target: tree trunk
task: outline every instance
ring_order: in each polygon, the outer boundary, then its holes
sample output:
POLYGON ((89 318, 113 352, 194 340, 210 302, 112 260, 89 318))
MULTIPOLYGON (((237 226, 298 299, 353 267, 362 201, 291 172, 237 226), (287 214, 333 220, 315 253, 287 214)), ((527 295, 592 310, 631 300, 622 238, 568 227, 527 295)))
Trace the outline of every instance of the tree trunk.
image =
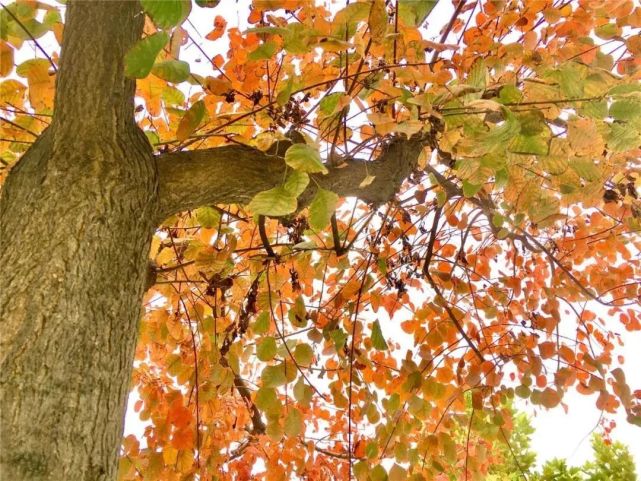
POLYGON ((144 18, 136 1, 102 1, 98 2, 69 2, 56 90, 56 108, 52 124, 8 176, 0 200, 0 265, 3 271, 0 292, 1 335, 0 344, 1 477, 7 481, 38 480, 114 480, 116 475, 117 461, 150 242, 157 205, 157 175, 151 149, 143 133, 135 126, 133 110, 134 82, 124 77, 123 56, 141 33, 144 18))
MULTIPOLYGON (((52 124, 9 173, 0 195, 0 414, 0 476, 7 481, 63 480, 84 481, 111 480, 115 478, 142 296, 147 273, 148 251, 156 221, 172 213, 208 203, 248 201, 256 193, 281 183, 284 162, 251 148, 239 146, 161 155, 154 159, 150 145, 134 121, 135 82, 124 77, 124 55, 141 35, 144 16, 137 1, 123 0, 98 1, 70 0, 68 4, 52 124)), ((424 144, 423 139, 390 143, 375 163, 346 158, 346 166, 316 180, 321 185, 342 195, 354 195, 370 202, 386 202, 412 170, 424 144), (366 188, 356 187, 368 172, 377 178, 366 188)))

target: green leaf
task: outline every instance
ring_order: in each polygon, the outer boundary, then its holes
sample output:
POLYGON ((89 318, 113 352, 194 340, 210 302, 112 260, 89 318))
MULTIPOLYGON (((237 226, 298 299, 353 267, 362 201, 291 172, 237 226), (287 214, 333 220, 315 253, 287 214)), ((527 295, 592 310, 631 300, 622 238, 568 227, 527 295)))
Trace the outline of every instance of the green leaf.
POLYGON ((338 104, 340 100, 345 94, 342 92, 336 92, 325 96, 320 102, 319 107, 320 112, 325 116, 332 115, 336 110, 338 104))
POLYGON ((313 351, 311 347, 307 344, 298 344, 295 348, 293 356, 297 363, 302 366, 308 366, 312 363, 313 357, 313 351))
POLYGON ((399 0, 398 4, 399 12, 399 16, 407 25, 419 26, 423 24, 438 2, 440 0, 399 0))
POLYGON ((632 121, 641 117, 641 102, 628 99, 624 100, 620 100, 613 103, 610 107, 610 116, 616 120, 625 121, 632 121))
POLYGON ((514 153, 528 155, 547 155, 549 152, 549 147, 546 137, 539 135, 525 136, 527 135, 518 135, 510 145, 509 151, 514 153))
POLYGON ((125 75, 131 78, 145 78, 151 71, 158 54, 169 41, 169 34, 162 32, 158 32, 140 40, 125 54, 125 75))
POLYGON ((271 41, 269 41, 262 44, 255 50, 251 52, 247 55, 248 60, 254 61, 263 60, 268 60, 273 58, 275 54, 278 50, 278 44, 271 41))
POLYGON ((488 78, 488 69, 485 60, 479 57, 473 64, 471 68, 465 84, 476 88, 484 88, 487 86, 488 78))
POLYGON ((389 481, 406 481, 407 479, 407 470, 395 463, 391 468, 389 474, 389 481))
POLYGON ((616 152, 622 152, 641 147, 641 132, 633 127, 631 124, 613 123, 610 127, 609 133, 607 136, 607 142, 608 148, 616 152))
POLYGON ((588 181, 594 181, 599 179, 602 174, 600 170, 594 163, 591 159, 576 159, 570 162, 571 168, 582 178, 588 181))
POLYGON ((284 433, 291 437, 295 437, 302 433, 304 428, 303 417, 301 413, 298 409, 294 408, 290 408, 284 422, 284 433))
POLYGON ((283 187, 287 192, 296 197, 298 197, 306 188, 309 183, 309 177, 305 172, 293 171, 287 178, 283 187))
POLYGON ((620 34, 621 32, 619 27, 614 23, 609 23, 596 27, 594 31, 597 36, 602 39, 608 40, 620 34))
POLYGON ((607 92, 608 95, 623 95, 636 92, 641 92, 641 86, 637 83, 633 83, 629 84, 617 84, 609 89, 607 92))
POLYGON ((499 101, 502 103, 516 103, 521 101, 523 95, 521 91, 516 86, 511 84, 507 84, 500 88, 499 95, 499 101))
POLYGON ((256 349, 256 354, 259 360, 266 362, 272 360, 275 356, 277 352, 277 344, 275 338, 270 336, 264 338, 257 344, 256 349))
POLYGON ((213 228, 218 226, 221 218, 220 213, 216 210, 210 207, 202 207, 195 210, 196 219, 202 227, 209 228, 213 228))
POLYGON ((202 121, 206 113, 206 107, 204 102, 201 99, 193 104, 184 115, 179 124, 176 133, 176 138, 181 141, 189 137, 198 127, 202 121))
POLYGON ((378 465, 374 467, 370 473, 370 479, 373 481, 388 481, 388 476, 386 471, 383 466, 379 465, 378 465))
POLYGON ((530 388, 524 385, 520 385, 515 388, 515 394, 519 397, 524 399, 529 397, 531 393, 531 392, 530 388))
POLYGON ((276 101, 280 106, 284 106, 289 100, 293 91, 294 84, 293 81, 293 77, 289 77, 288 81, 285 87, 277 94, 276 101))
POLYGON ((367 19, 370 11, 370 2, 355 2, 349 4, 344 8, 337 12, 332 23, 332 37, 343 40, 347 37, 351 37, 355 32, 357 23, 367 19))
POLYGON ((287 384, 288 380, 285 371, 285 365, 286 364, 282 363, 274 366, 268 366, 264 368, 261 374, 261 379, 264 387, 271 387, 273 388, 287 384))
POLYGON ((414 371, 409 374, 406 381, 404 382, 402 387, 405 392, 411 392, 420 387, 422 382, 423 377, 420 371, 414 371))
POLYGON ((195 0, 195 2, 199 7, 204 8, 215 8, 220 2, 220 0, 195 0))
POLYGON ((500 228, 503 224, 505 222, 505 218, 502 214, 494 213, 491 220, 493 225, 500 228))
POLYGON ((191 0, 141 0, 141 4, 143 8, 157 26, 162 29, 169 29, 182 23, 187 17, 191 10, 191 0))
POLYGON ((190 68, 188 63, 180 60, 167 60, 155 64, 152 68, 151 73, 160 78, 169 82, 175 83, 179 83, 187 80, 190 74, 190 68))
POLYGON ((307 385, 301 376, 294 386, 293 390, 294 398, 302 405, 308 405, 311 401, 313 396, 313 392, 312 388, 307 385))
POLYGON ((520 125, 517 118, 510 112, 506 109, 504 109, 505 121, 502 125, 491 129, 488 133, 484 134, 479 140, 488 151, 507 145, 514 137, 520 133, 520 125))
POLYGON ((153 146, 157 145, 160 141, 159 137, 157 133, 152 131, 146 131, 144 132, 150 144, 153 146))
POLYGON ((463 181, 463 193, 465 197, 469 198, 474 196, 482 187, 482 185, 476 185, 471 183, 467 181, 463 181))
POLYGON ((269 414, 278 414, 282 408, 282 404, 278 398, 276 390, 272 388, 266 387, 261 387, 257 392, 256 397, 254 402, 257 407, 262 411, 269 414))
POLYGON ((329 224, 331 217, 334 213, 339 199, 338 195, 330 191, 321 188, 320 187, 310 205, 309 223, 312 228, 318 231, 322 230, 329 224))
POLYGON ((288 317, 291 323, 296 327, 301 328, 306 326, 307 322, 307 314, 305 304, 302 296, 298 296, 291 307, 288 313, 288 317))
POLYGON ((594 100, 592 101, 587 101, 582 103, 579 110, 582 115, 592 118, 598 119, 602 119, 608 116, 608 108, 606 100, 594 100))
POLYGON ((496 188, 500 188, 504 187, 507 183, 509 179, 509 177, 508 173, 506 169, 501 169, 496 172, 495 179, 495 186, 496 188))
POLYGON ((161 97, 167 106, 179 107, 183 105, 185 101, 185 96, 183 92, 177 88, 172 86, 167 85, 162 92, 161 97))
POLYGON ((375 349, 380 350, 387 350, 388 346, 382 333, 379 321, 377 319, 373 324, 371 336, 372 344, 375 349))
POLYGON ((289 214, 295 211, 297 207, 297 198, 292 193, 283 186, 279 186, 266 191, 260 192, 254 196, 248 207, 256 214, 276 217, 289 214))
POLYGON ((266 311, 262 311, 258 316, 253 324, 252 329, 256 334, 264 334, 268 331, 270 323, 270 314, 266 311))
POLYGON ((319 173, 327 174, 328 170, 323 164, 318 150, 306 144, 294 144, 285 152, 285 162, 294 169, 301 172, 314 173, 319 173))
POLYGON ((346 332, 341 329, 338 329, 331 331, 330 336, 334 342, 336 351, 340 351, 344 346, 348 336, 346 332))
POLYGON ((565 98, 581 98, 584 94, 584 81, 582 71, 578 68, 578 64, 572 62, 568 62, 560 67, 552 76, 558 81, 561 91, 565 98))
POLYGON ((307 53, 310 49, 309 45, 310 39, 313 35, 318 33, 313 30, 310 30, 308 26, 304 24, 295 22, 296 23, 289 23, 286 28, 283 37, 284 42, 283 47, 287 52, 298 55, 307 53))
POLYGON ((451 464, 455 463, 457 456, 456 445, 453 441, 449 436, 442 437, 443 450, 444 456, 447 461, 451 464))
POLYGON ((378 444, 375 442, 368 442, 365 449, 365 454, 367 458, 371 459, 377 456, 378 454, 378 444))

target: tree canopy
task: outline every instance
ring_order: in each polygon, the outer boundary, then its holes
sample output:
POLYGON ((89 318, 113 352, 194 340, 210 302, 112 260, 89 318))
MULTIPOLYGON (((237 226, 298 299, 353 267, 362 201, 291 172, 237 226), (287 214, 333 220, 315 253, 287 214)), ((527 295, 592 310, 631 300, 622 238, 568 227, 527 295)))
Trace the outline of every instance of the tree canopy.
POLYGON ((566 461, 561 459, 553 459, 544 464, 541 473, 536 473, 533 479, 540 481, 635 481, 637 477, 634 461, 627 447, 618 441, 607 442, 600 436, 594 435, 591 442, 594 455, 594 460, 586 461, 582 467, 570 467, 566 461))
MULTIPOLYGON (((144 32, 121 60, 126 77, 136 80, 134 120, 154 149, 153 190, 159 205, 150 215, 155 225, 147 281, 130 386, 137 400, 133 410, 146 425, 143 437, 125 436, 120 452, 119 480, 404 480, 485 479, 496 455, 492 448, 509 437, 515 423, 507 402, 517 396, 545 409, 563 404, 564 393, 572 389, 595 398, 595 408, 608 413, 625 410, 631 423, 641 426, 641 391, 627 384, 619 348, 628 333, 641 330, 640 284, 641 168, 641 6, 630 0, 412 0, 321 2, 310 0, 260 0, 220 3, 214 0, 140 0, 139 13, 145 16, 144 32)), ((59 75, 59 44, 71 38, 82 19, 65 29, 65 6, 44 1, 18 0, 0 11, 0 82, 2 176, 10 178, 21 157, 68 105, 54 102, 63 91, 80 92, 88 79, 59 75)), ((70 132, 112 108, 108 90, 99 102, 83 106, 85 116, 68 121, 70 132)), ((117 136, 107 129, 90 141, 95 151, 117 136)), ((106 169, 89 163, 79 175, 100 179, 106 169)), ((91 55, 92 37, 82 47, 91 55)), ((100 31, 95 42, 110 42, 100 31)), ((120 22, 117 13, 103 22, 120 22)))
POLYGON ((557 457, 545 461, 540 469, 536 469, 535 465, 539 454, 531 450, 531 436, 535 431, 528 416, 522 412, 512 410, 514 422, 513 428, 502 444, 496 445, 497 457, 497 462, 490 467, 487 481, 517 481, 525 478, 537 481, 633 481, 637 479, 634 459, 626 445, 618 441, 614 441, 599 434, 592 434, 591 441, 593 459, 586 460, 581 467, 568 466, 568 460, 557 457))

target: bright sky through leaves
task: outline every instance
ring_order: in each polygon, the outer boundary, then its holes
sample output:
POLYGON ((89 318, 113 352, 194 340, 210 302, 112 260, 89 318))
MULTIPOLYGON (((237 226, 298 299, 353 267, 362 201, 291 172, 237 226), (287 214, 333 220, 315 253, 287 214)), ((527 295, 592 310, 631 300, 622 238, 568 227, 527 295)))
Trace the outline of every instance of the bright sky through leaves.
MULTIPOLYGON (((137 80, 136 119, 158 154, 240 146, 282 174, 279 183, 232 204, 204 205, 164 220, 153 241, 150 256, 157 268, 155 283, 146 295, 132 384, 137 396, 132 408, 147 427, 123 440, 120 480, 149 479, 267 479, 445 480, 449 475, 481 480, 495 459, 492 448, 511 428, 508 399, 545 411, 584 396, 595 411, 641 427, 641 383, 630 359, 624 362, 620 341, 637 357, 641 324, 640 294, 641 155, 641 6, 630 0, 494 0, 452 3, 442 0, 429 15, 433 2, 255 0, 251 2, 142 1, 147 17, 144 36, 125 57, 125 72, 137 80), (468 433, 463 443, 451 439, 457 429, 468 433)), ((64 7, 20 0, 2 9, 1 86, 3 176, 47 125, 53 108, 53 89, 64 7), (34 50, 30 35, 40 39, 51 59, 34 50)))

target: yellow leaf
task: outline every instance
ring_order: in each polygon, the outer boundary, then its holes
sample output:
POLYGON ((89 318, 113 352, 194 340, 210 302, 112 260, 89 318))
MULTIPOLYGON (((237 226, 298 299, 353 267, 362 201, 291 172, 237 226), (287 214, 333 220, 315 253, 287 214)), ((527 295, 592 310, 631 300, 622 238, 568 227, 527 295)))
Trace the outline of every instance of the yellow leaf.
POLYGON ((369 185, 375 180, 375 176, 371 175, 368 174, 359 185, 359 188, 363 188, 369 185))
POLYGON ((386 33, 387 27, 387 14, 384 0, 373 0, 369 15, 369 22, 370 34, 373 40, 380 42, 386 33))
POLYGON ((600 155, 604 148, 604 142, 599 132, 595 123, 592 119, 579 118, 568 121, 568 137, 570 145, 575 150, 578 155, 600 155))
POLYGON ((180 121, 176 134, 176 138, 182 141, 189 137, 199 126, 206 114, 206 107, 203 101, 197 101, 188 110, 180 121))
POLYGON ((13 68, 14 60, 14 52, 12 47, 5 42, 0 42, 0 76, 6 76, 10 73, 13 68))
POLYGON ((50 65, 48 60, 38 58, 25 61, 17 67, 16 72, 18 75, 27 79, 29 87, 29 100, 33 108, 37 110, 47 109, 53 107, 54 83, 54 76, 49 74, 50 65))
POLYGON ((175 448, 171 446, 166 446, 163 450, 162 454, 165 465, 173 465, 175 464, 177 460, 178 450, 175 448))
POLYGON ((219 78, 211 77, 207 77, 204 84, 205 88, 215 95, 224 95, 232 90, 232 85, 228 80, 219 78))
POLYGON ((27 87, 17 80, 10 79, 0 83, 0 106, 8 105, 10 104, 15 107, 19 108, 23 108, 24 104, 24 95, 27 87))

